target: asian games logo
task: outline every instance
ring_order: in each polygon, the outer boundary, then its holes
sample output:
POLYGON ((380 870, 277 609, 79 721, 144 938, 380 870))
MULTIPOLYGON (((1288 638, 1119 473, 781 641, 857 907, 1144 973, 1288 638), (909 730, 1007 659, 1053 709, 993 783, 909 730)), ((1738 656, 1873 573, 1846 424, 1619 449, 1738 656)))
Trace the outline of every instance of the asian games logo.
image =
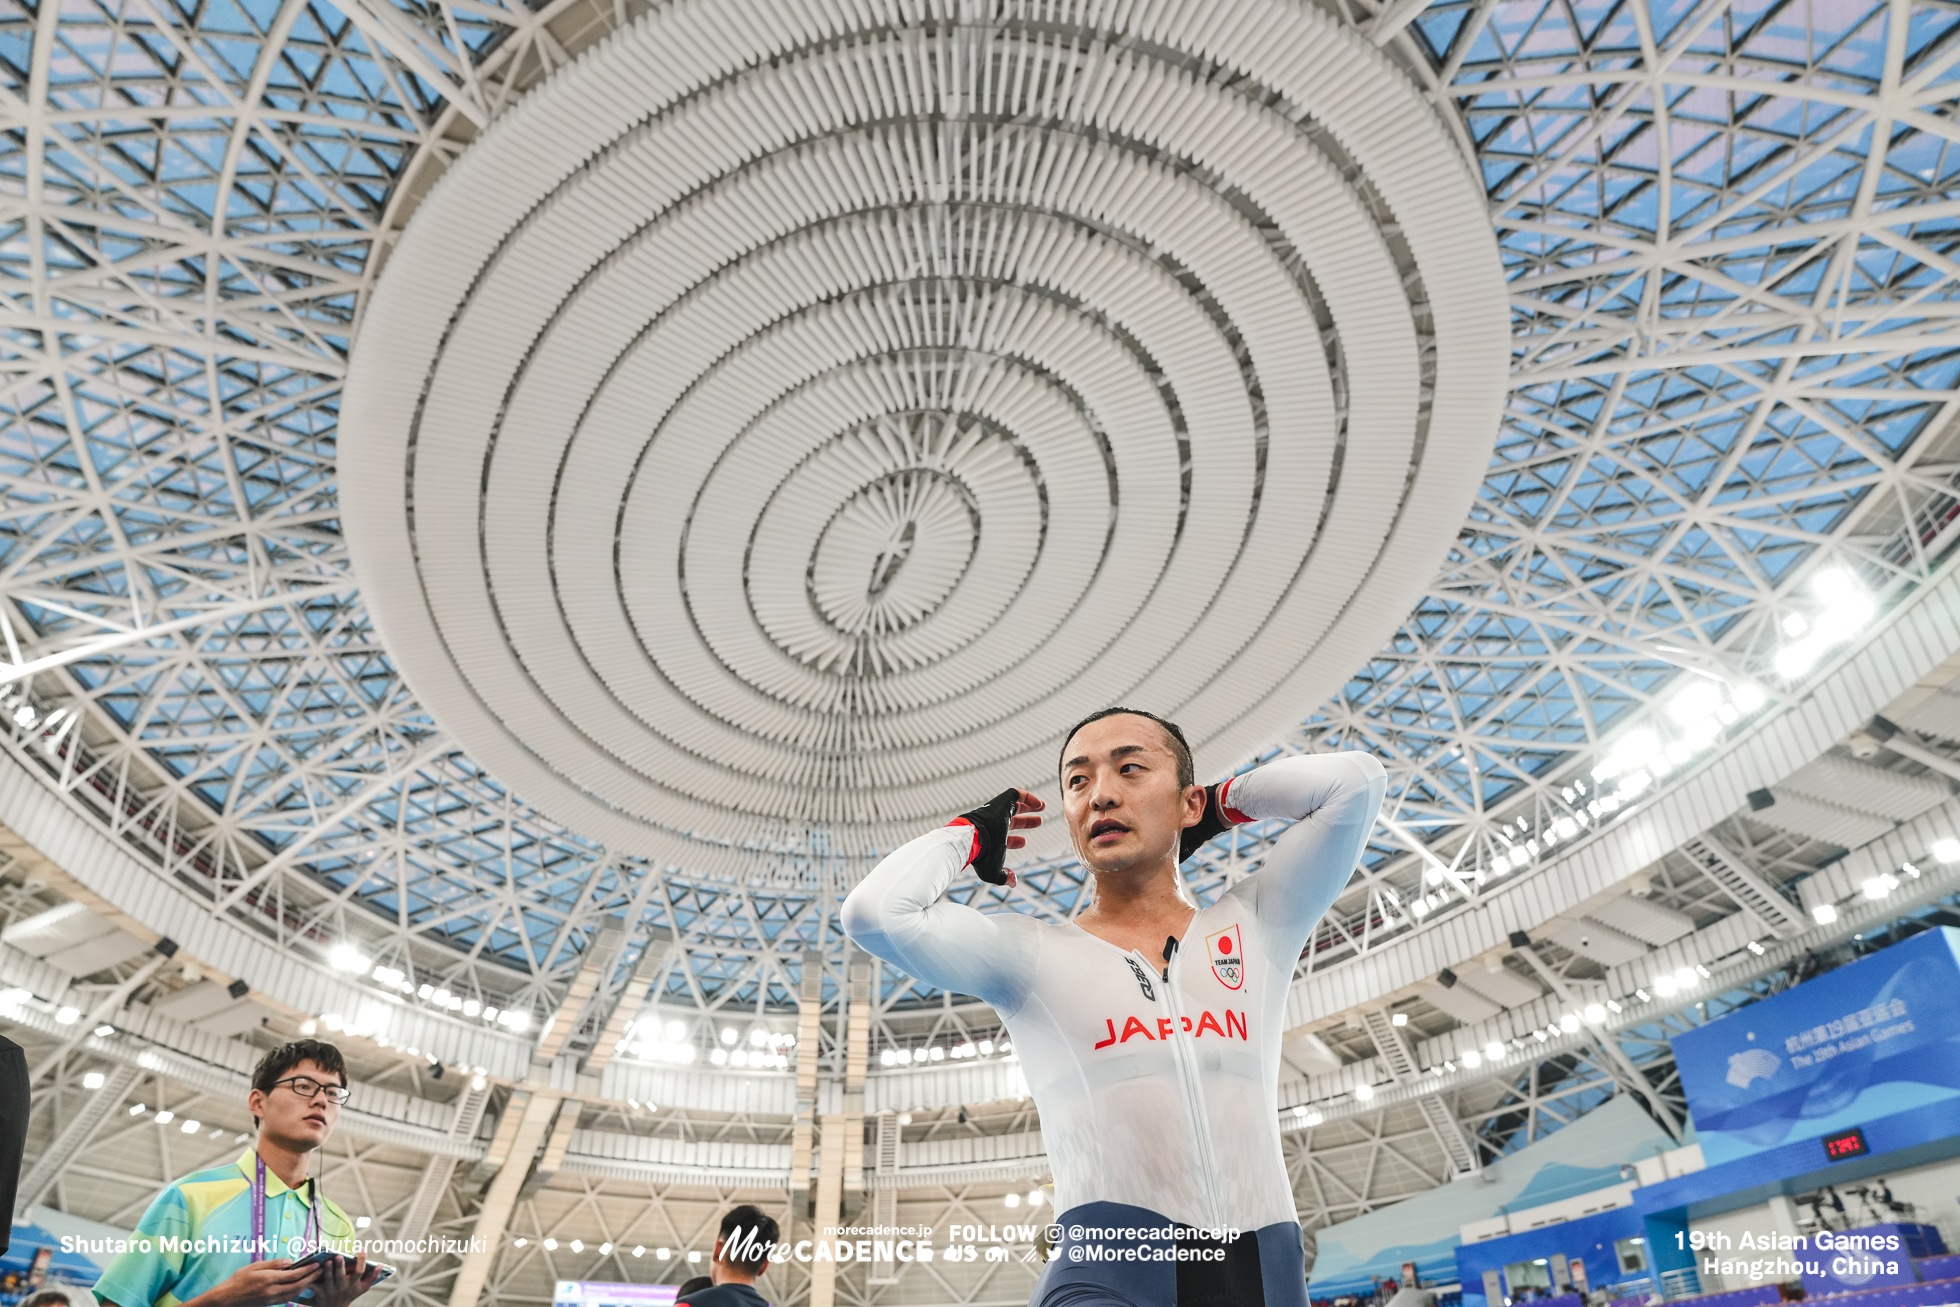
POLYGON ((1207 953, 1215 976, 1227 989, 1240 990, 1244 979, 1244 957, 1239 924, 1235 924, 1207 937, 1207 953))
POLYGON ((1768 1079, 1772 1077, 1780 1065, 1780 1059, 1766 1049, 1758 1047, 1747 1049, 1731 1055, 1728 1061, 1727 1083, 1739 1089, 1746 1089, 1755 1079, 1768 1079))

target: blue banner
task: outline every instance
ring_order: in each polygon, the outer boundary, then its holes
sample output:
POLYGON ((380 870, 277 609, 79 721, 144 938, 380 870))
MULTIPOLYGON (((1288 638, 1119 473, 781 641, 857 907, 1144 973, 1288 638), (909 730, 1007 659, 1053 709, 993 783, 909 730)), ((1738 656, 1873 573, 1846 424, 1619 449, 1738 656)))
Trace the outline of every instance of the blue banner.
MULTIPOLYGON (((1960 1096, 1960 931, 1939 927, 1672 1039, 1675 1056, 1705 1159, 1711 1166, 1794 1141, 1845 1134, 1871 1120, 1960 1096)), ((1863 1146, 1861 1140, 1840 1140, 1833 1160, 1863 1146)))

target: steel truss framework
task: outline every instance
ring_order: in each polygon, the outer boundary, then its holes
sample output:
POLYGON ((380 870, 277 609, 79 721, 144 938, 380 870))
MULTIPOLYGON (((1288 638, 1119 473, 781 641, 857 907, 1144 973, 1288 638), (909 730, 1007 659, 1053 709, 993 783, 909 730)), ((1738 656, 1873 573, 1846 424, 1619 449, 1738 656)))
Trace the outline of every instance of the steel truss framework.
MULTIPOLYGON (((718 1190, 560 1174, 518 1205, 486 1292, 498 1302, 548 1302, 551 1281, 566 1278, 675 1281, 689 1274, 683 1253, 711 1245, 715 1219, 734 1201, 754 1201, 780 1216, 786 1197, 779 1191, 718 1190), (663 1246, 677 1255, 664 1263, 656 1255, 663 1246)), ((249 1127, 241 1105, 147 1075, 130 1088, 102 1131, 65 1171, 46 1201, 57 1208, 119 1225, 132 1225, 166 1179, 236 1156, 239 1132, 249 1127), (186 1118, 201 1122, 194 1137, 180 1132, 186 1118), (154 1113, 167 1107, 177 1119, 159 1125, 154 1113)), ((1415 1107, 1403 1104, 1286 1134, 1284 1147, 1304 1226, 1315 1230, 1398 1201, 1449 1179, 1448 1161, 1415 1107)), ((1620 1072, 1605 1058, 1569 1054, 1516 1066, 1505 1076, 1459 1089, 1449 1106, 1487 1161, 1544 1138, 1625 1088, 1620 1072)), ((422 1159, 409 1151, 343 1141, 328 1149, 321 1182, 350 1213, 371 1216, 378 1238, 398 1234, 422 1169, 422 1159)), ((1033 1275, 1015 1246, 1013 1263, 906 1268, 895 1285, 850 1286, 849 1301, 979 1303, 1024 1301, 1033 1275)), ((923 1185, 900 1192, 899 1224, 932 1226, 944 1247, 951 1223, 999 1226, 1017 1219, 1000 1201, 1009 1183, 923 1185)), ((587 1115, 585 1128, 780 1143, 789 1135, 785 1120, 669 1111, 655 1118, 587 1115)), ((1034 1126, 1027 1106, 1007 1103, 916 1114, 904 1133, 911 1144, 972 1134, 1017 1133, 1034 1126)), ((90 1059, 80 1052, 60 1062, 36 1099, 29 1149, 29 1164, 92 1093, 81 1086, 90 1059)), ((1704 1016, 1691 1012, 1621 1036, 1648 1081, 1675 1095, 1666 1035, 1704 1016)), ((414 1263, 383 1293, 433 1307, 445 1302, 456 1259, 439 1256, 414 1263)), ((465 1167, 445 1194, 428 1233, 462 1242, 474 1231, 479 1188, 465 1167)), ((793 1272, 771 1286, 782 1302, 802 1301, 807 1281, 793 1272)), ((1738 992, 1710 1001, 1710 1017, 1756 995, 1738 992)), ((31 1060, 45 1051, 28 1043, 31 1060)))
MULTIPOLYGON (((544 4, 97 0, 81 6, 13 6, 0 21, 8 175, 0 588, 19 697, 11 747, 212 904, 286 940, 360 937, 383 960, 506 1005, 551 1002, 600 917, 674 928, 690 945, 658 981, 663 998, 705 1006, 789 1007, 802 950, 838 945, 830 901, 623 861, 540 818, 446 741, 389 663, 349 572, 336 518, 334 427, 343 362, 378 263, 431 176, 514 97, 630 12, 584 0, 544 4)), ((1513 287, 1515 388, 1488 478, 1455 550, 1399 634, 1282 748, 1367 747, 1393 768, 1389 818, 1315 954, 1333 962, 1419 925, 1405 906, 1430 881, 1487 866, 1520 816, 1534 828, 1571 810, 1561 787, 1687 670, 1793 690, 1769 670, 1782 617, 1809 604, 1804 579, 1825 562, 1848 564, 1881 602, 1902 598, 1940 566, 1956 531, 1953 344, 1957 24, 1951 4, 1725 0, 1356 4, 1345 15, 1405 63, 1481 169, 1513 287)), ((1080 904, 1078 869, 1031 867, 1014 901, 1060 915, 1080 904)), ((1201 895, 1258 865, 1263 831, 1207 854, 1201 895)), ((887 972, 887 1000, 931 999, 887 972)))
MULTIPOLYGON (((550 1282, 560 1278, 678 1280, 688 1274, 682 1256, 661 1264, 656 1250, 701 1250, 715 1218, 732 1200, 755 1201, 776 1212, 786 1200, 781 1190, 758 1192, 612 1180, 562 1172, 519 1203, 487 1289, 496 1302, 546 1302, 550 1282)), ((1544 1139, 1620 1092, 1653 1090, 1677 1114, 1684 1109, 1668 1037, 1777 992, 1792 981, 1787 969, 1761 976, 1619 1032, 1615 1038, 1632 1069, 1589 1044, 1516 1061, 1502 1072, 1447 1092, 1449 1112, 1487 1162, 1544 1139)), ((65 1169, 46 1201, 64 1211, 122 1225, 133 1223, 165 1180, 235 1156, 248 1123, 242 1104, 147 1073, 124 1091, 103 1128, 65 1169)), ((1400 1103, 1285 1132, 1284 1148, 1303 1224, 1312 1231, 1387 1205, 1449 1179, 1449 1161, 1414 1104, 1400 1103)), ((371 1216, 377 1238, 399 1234, 426 1159, 414 1152, 342 1138, 327 1150, 322 1183, 351 1214, 371 1216)), ((1017 1261, 1009 1262, 907 1267, 894 1285, 844 1283, 846 1301, 873 1303, 1024 1301, 1033 1269, 1017 1261)), ((585 1110, 583 1128, 714 1142, 784 1143, 791 1132, 787 1118, 664 1109, 650 1116, 596 1105, 585 1110)), ((945 1245, 950 1223, 1002 1226, 1016 1217, 1001 1201, 1010 1183, 926 1183, 900 1192, 899 1224, 932 1226, 945 1245)), ((1037 1127, 1029 1104, 1009 1101, 915 1112, 904 1132, 908 1146, 981 1135, 1018 1135, 1037 1127)), ((29 1167, 90 1097, 82 1076, 97 1065, 84 1047, 53 1060, 30 1119, 29 1167)), ((1826 965, 1932 926, 1960 922, 1960 894, 1947 894, 1898 916, 1869 923, 1858 940, 1823 951, 1826 965)), ((1660 901, 1711 920, 1731 910, 1705 893, 1707 879, 1670 862, 1655 869, 1653 895, 1660 901)), ((464 1167, 442 1197, 429 1233, 462 1241, 474 1231, 481 1182, 464 1167)), ((445 1300, 456 1260, 439 1256, 414 1264, 386 1291, 434 1307, 445 1300)), ((47 907, 46 893, 10 880, 0 884, 0 927, 47 907)), ((31 1030, 15 1029, 35 1066, 56 1046, 31 1030)), ((792 1272, 771 1287, 782 1301, 802 1302, 807 1282, 792 1272)), ((1555 964, 1570 977, 1584 972, 1584 960, 1553 955, 1555 964)))

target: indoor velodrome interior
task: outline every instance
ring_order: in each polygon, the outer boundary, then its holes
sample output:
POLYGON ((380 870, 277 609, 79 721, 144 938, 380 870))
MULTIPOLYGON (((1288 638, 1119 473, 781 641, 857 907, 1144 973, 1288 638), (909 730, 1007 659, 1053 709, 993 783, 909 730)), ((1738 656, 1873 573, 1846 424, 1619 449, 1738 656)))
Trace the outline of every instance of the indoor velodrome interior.
MULTIPOLYGON (((1008 885, 960 871, 939 905, 1087 930, 1103 874, 1069 833, 1056 766, 1072 723, 1113 704, 1175 720, 1203 785, 1297 759, 1359 750, 1387 771, 1380 812, 1297 958, 1271 972, 1277 1064, 1246 1127, 1284 1160, 1313 1307, 1761 1307, 1801 1297, 1864 1307, 1960 1305, 1960 5, 1951 0, 0 0, 0 763, 0 1035, 20 1047, 30 1087, 0 1307, 55 1288, 83 1307, 168 1184, 217 1167, 251 1172, 254 1068, 296 1039, 337 1046, 350 1090, 309 1175, 392 1269, 361 1307, 666 1307, 716 1260, 723 1213, 753 1203, 783 1235, 755 1290, 785 1307, 1023 1307, 1054 1275, 1057 1172, 1010 1012, 916 976, 859 943, 844 900, 883 859, 1010 786, 1044 796, 1051 818, 1005 855, 1008 885)), ((1293 822, 1242 813, 1165 875, 1200 909, 1260 875, 1293 822)))

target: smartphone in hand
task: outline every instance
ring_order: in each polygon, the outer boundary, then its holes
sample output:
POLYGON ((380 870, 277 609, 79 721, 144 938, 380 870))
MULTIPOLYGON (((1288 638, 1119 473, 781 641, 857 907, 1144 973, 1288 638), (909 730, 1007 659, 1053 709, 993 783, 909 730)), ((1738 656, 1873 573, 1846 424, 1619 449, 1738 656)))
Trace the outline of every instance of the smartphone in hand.
MULTIPOLYGON (((324 1269, 332 1259, 339 1259, 342 1263, 342 1272, 352 1277, 357 1258, 322 1247, 293 1262, 290 1268, 295 1269, 318 1264, 324 1269)), ((394 1266, 370 1260, 366 1265, 369 1271, 378 1273, 373 1283, 377 1285, 397 1272, 394 1266)), ((312 1300, 314 1286, 310 1286, 295 1299, 299 1302, 307 1302, 312 1300)))

